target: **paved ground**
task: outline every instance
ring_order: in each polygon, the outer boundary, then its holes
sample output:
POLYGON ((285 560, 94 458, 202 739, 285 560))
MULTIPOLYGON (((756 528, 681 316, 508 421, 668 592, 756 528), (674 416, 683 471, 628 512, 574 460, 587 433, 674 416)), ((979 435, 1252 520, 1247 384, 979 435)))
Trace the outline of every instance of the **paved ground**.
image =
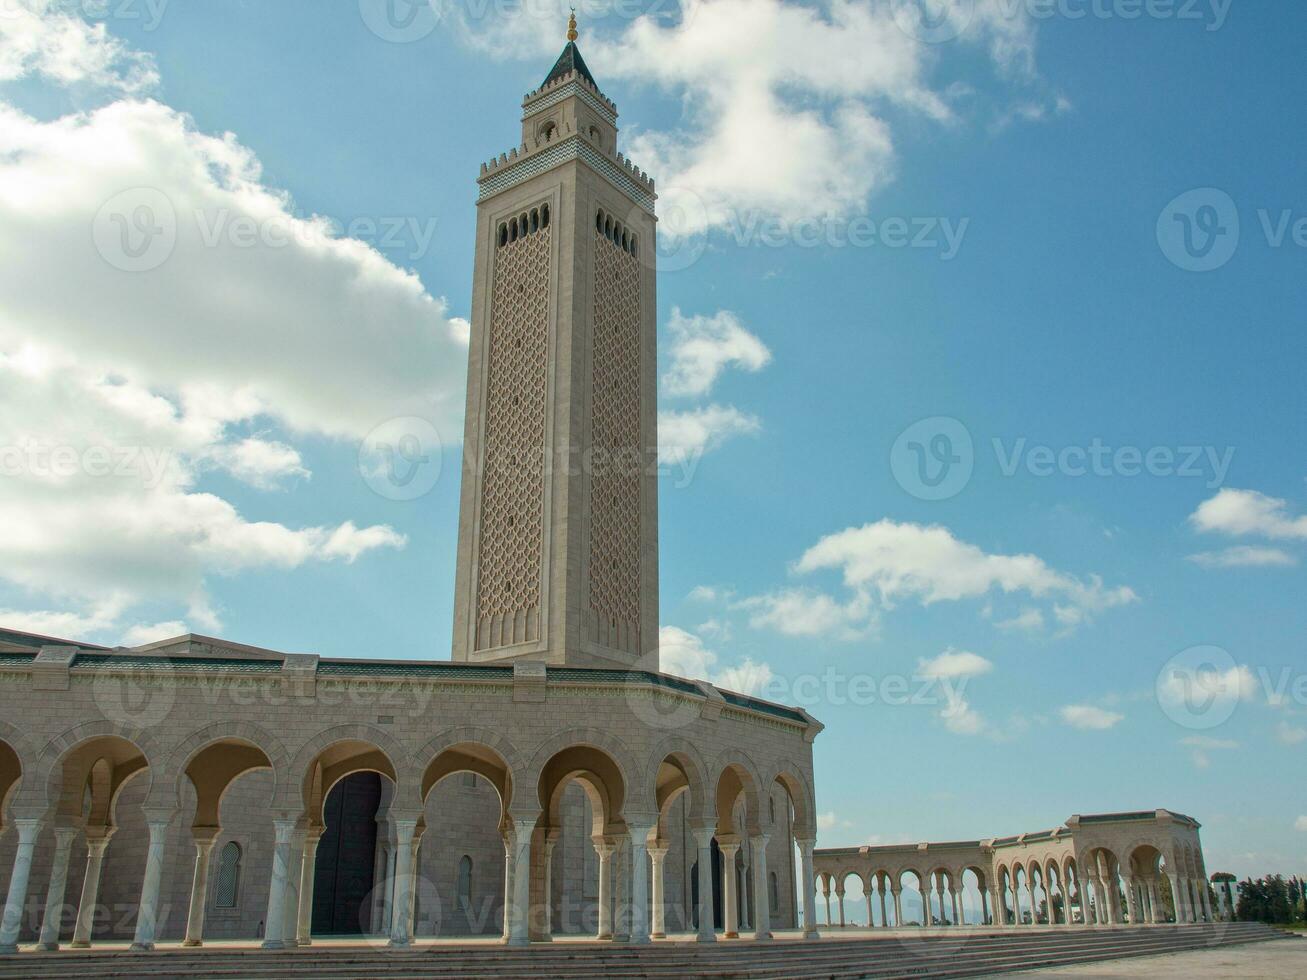
POLYGON ((1108 961, 1101 963, 1004 974, 996 980, 1027 980, 1033 978, 1064 978, 1079 980, 1092 980, 1096 978, 1147 977, 1151 980, 1227 980, 1232 977, 1241 980, 1297 980, 1307 976, 1307 938, 1289 941, 1261 943, 1223 949, 1108 961))

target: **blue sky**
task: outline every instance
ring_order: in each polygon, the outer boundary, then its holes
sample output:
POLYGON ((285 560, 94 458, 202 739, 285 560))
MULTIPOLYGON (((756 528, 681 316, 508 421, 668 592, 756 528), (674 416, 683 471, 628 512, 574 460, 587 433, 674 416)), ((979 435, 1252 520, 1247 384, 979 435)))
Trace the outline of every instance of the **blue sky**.
MULTIPOLYGON (((1293 778, 1307 749, 1303 592, 1307 520, 1307 435, 1304 431, 1304 78, 1296 66, 1307 13, 1294 3, 1207 3, 1129 19, 1130 3, 956 3, 939 43, 926 43, 902 4, 645 3, 641 20, 582 6, 582 51, 621 113, 624 146, 660 181, 666 254, 658 286, 664 429, 696 465, 661 481, 661 591, 666 665, 796 701, 827 724, 816 751, 824 844, 973 837, 1045 828, 1076 812, 1166 806, 1200 818, 1211 871, 1307 871, 1307 800, 1293 778), (1216 705, 1197 718, 1168 697, 1176 656, 1216 705), (898 676, 930 702, 892 705, 847 696, 898 676), (1081 452, 1099 446, 1103 465, 1080 476, 1081 452)), ((0 25, 11 55, 0 59, 0 252, 0 434, 6 446, 0 604, 5 624, 117 643, 192 629, 266 647, 334 656, 446 658, 450 637, 463 380, 477 166, 517 140, 520 97, 542 79, 563 39, 555 9, 461 4, 387 42, 373 3, 126 2, 115 10, 23 0, 0 25), (375 426, 398 415, 432 420, 443 467, 429 493, 407 502, 373 491, 360 470, 360 444, 375 426), (113 207, 135 216, 142 186, 163 191, 180 217, 174 248, 157 268, 131 272, 113 264, 113 207), (157 480, 88 473, 87 446, 165 451, 169 467, 157 480), (239 239, 240 215, 293 233, 290 246, 239 239), (79 462, 66 474, 34 463, 31 447, 73 447, 79 462), (323 215, 376 250, 311 227, 323 215)))

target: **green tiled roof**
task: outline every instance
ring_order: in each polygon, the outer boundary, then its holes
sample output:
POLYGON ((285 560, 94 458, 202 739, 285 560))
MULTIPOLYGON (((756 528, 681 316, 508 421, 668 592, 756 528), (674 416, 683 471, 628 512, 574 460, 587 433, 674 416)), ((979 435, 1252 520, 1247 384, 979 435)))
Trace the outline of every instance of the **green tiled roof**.
POLYGON ((28 666, 34 661, 36 654, 10 653, 0 653, 0 667, 21 666, 28 666))
POLYGON ((644 683, 670 690, 698 695, 702 695, 700 688, 691 681, 647 671, 598 668, 557 667, 547 669, 549 679, 564 683, 568 682, 629 684, 644 683))
POLYGON ((129 654, 92 654, 78 653, 72 664, 72 668, 92 668, 106 666, 137 670, 175 671, 180 670, 214 670, 251 673, 279 673, 282 665, 278 660, 193 657, 154 657, 129 654))
POLYGON ((794 709, 751 698, 734 692, 721 690, 719 692, 728 704, 806 724, 808 719, 800 712, 794 709))
POLYGON ((511 680, 513 673, 512 666, 496 665, 477 665, 449 662, 402 662, 334 661, 322 660, 318 663, 317 673, 319 677, 330 676, 388 676, 437 677, 455 679, 490 680, 511 680))
POLYGON ((583 59, 574 41, 569 41, 565 46, 562 52, 542 84, 541 88, 545 87, 555 80, 563 77, 571 71, 576 71, 597 89, 598 85, 583 59))

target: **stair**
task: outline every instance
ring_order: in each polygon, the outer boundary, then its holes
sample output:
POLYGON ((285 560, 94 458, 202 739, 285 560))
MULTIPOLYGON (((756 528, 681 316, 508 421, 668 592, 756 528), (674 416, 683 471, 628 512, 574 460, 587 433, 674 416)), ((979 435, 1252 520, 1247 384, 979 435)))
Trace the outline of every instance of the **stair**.
POLYGON ((641 947, 567 942, 521 948, 441 943, 402 951, 359 945, 329 945, 274 952, 239 946, 201 950, 171 948, 140 955, 122 949, 70 950, 44 954, 29 952, 0 957, 0 980, 81 980, 89 976, 127 980, 348 980, 360 977, 396 980, 523 978, 565 980, 584 978, 772 978, 776 980, 825 980, 829 978, 964 978, 1039 967, 1066 966, 1119 958, 1206 949, 1293 938, 1255 922, 1137 928, 934 932, 807 941, 780 939, 771 943, 721 942, 710 945, 673 942, 641 947))

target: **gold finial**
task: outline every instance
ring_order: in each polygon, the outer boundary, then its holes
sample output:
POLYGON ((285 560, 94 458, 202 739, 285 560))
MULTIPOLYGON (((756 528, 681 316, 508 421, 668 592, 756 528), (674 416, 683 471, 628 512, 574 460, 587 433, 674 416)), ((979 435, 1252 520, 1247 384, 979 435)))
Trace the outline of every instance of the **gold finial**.
POLYGON ((572 8, 568 24, 567 39, 573 42, 578 38, 577 23, 575 13, 575 8, 572 8))

